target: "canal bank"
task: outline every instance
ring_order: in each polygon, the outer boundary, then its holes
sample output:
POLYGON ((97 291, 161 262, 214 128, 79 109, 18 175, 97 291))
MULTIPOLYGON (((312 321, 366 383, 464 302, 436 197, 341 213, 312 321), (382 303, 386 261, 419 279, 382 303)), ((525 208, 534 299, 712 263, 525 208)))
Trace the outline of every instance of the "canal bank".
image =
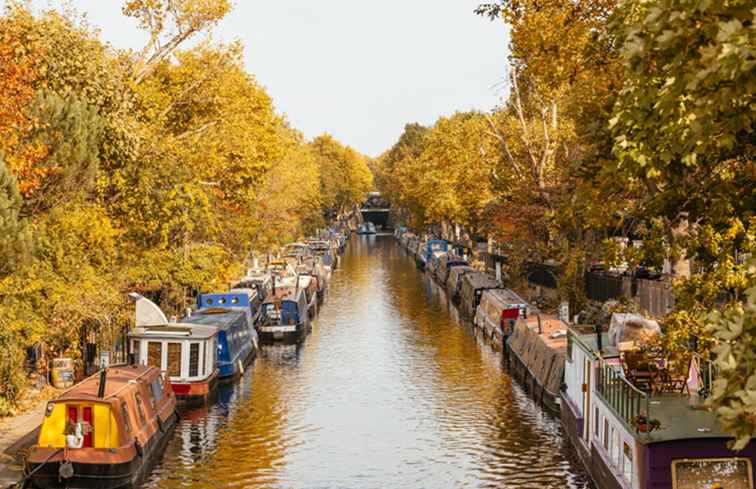
POLYGON ((418 272, 408 254, 389 236, 353 237, 334 276, 329 297, 313 327, 313 334, 300 346, 266 347, 240 383, 220 392, 216 406, 184 413, 164 458, 145 486, 150 488, 227 486, 232 487, 319 487, 494 487, 533 488, 590 487, 567 445, 557 418, 544 414, 502 368, 501 356, 476 339, 471 327, 460 321, 443 292, 428 276, 418 272))

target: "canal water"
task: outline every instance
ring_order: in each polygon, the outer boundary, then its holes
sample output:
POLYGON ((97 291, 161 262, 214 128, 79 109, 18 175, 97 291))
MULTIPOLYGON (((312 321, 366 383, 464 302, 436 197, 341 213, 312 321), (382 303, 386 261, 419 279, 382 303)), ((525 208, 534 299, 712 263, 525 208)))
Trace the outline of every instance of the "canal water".
POLYGON ((391 236, 353 236, 333 278, 330 293, 310 335, 301 346, 266 346, 240 382, 221 391, 216 405, 184 413, 164 457, 145 484, 145 488, 310 488, 314 489, 401 488, 590 488, 556 419, 543 413, 504 371, 499 356, 477 340, 436 285, 415 267, 413 261, 391 236))

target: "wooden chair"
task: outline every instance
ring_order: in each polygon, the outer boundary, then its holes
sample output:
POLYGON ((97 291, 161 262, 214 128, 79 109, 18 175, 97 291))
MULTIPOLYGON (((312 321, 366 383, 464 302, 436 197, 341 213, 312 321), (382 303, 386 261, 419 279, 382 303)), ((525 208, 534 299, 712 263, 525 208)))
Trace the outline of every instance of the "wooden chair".
POLYGON ((658 373, 658 368, 655 368, 652 361, 650 361, 642 351, 627 351, 622 354, 622 360, 625 376, 632 384, 641 389, 652 391, 655 389, 655 384, 658 373))
POLYGON ((656 389, 660 392, 674 392, 682 394, 689 390, 687 382, 689 374, 690 361, 684 362, 668 362, 665 368, 659 370, 659 374, 656 383, 656 389))

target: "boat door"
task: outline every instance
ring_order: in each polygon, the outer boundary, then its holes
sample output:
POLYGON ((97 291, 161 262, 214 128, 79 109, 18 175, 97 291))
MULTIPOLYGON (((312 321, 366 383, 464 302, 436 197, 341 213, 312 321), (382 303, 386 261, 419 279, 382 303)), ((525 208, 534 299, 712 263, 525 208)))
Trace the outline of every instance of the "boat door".
POLYGON ((591 416, 591 405, 590 401, 591 383, 591 370, 592 362, 587 358, 583 358, 583 404, 583 417, 584 415, 583 432, 582 437, 587 442, 590 436, 591 416))

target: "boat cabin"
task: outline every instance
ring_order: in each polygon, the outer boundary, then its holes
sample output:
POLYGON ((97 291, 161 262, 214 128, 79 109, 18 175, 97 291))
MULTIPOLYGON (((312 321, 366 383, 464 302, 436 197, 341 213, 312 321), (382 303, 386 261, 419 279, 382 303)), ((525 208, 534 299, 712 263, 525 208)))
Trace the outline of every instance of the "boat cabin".
POLYGON ((86 379, 47 403, 36 444, 32 447, 27 460, 32 475, 31 480, 34 487, 42 488, 65 487, 114 489, 138 484, 143 479, 152 463, 160 457, 176 422, 176 399, 172 392, 170 381, 163 378, 159 368, 141 365, 110 367, 86 379))
POLYGON ((132 363, 160 368, 170 380, 172 389, 181 401, 199 401, 206 400, 214 390, 218 375, 216 356, 218 337, 218 328, 214 325, 200 325, 181 323, 170 323, 158 306, 144 297, 138 296, 136 304, 136 327, 128 334, 132 363))
POLYGON ((511 335, 514 329, 514 325, 519 318, 527 319, 528 303, 516 293, 510 289, 491 289, 483 291, 474 318, 474 325, 482 330, 486 336, 491 338, 494 345, 501 345, 511 335))
POLYGON ((447 254, 440 257, 439 261, 439 265, 436 271, 436 275, 439 282, 444 286, 445 286, 452 268, 460 266, 469 266, 468 262, 463 258, 455 254, 447 254))
POLYGON ((453 303, 458 304, 460 299, 460 294, 462 283, 462 278, 467 274, 476 272, 476 270, 468 265, 460 265, 462 266, 453 267, 449 272, 449 276, 446 283, 446 289, 453 303))
POLYGON ((562 393, 562 416, 563 424, 579 455, 600 488, 661 489, 726 488, 753 489, 756 483, 753 468, 756 457, 756 443, 752 442, 739 452, 733 452, 726 446, 732 437, 724 432, 711 411, 705 407, 703 398, 715 379, 715 370, 711 364, 692 352, 682 360, 665 358, 633 341, 615 341, 601 328, 590 326, 576 326, 569 329, 565 369, 565 388, 562 393))
POLYGON ((485 290, 500 288, 500 284, 494 279, 482 272, 472 272, 463 275, 461 281, 460 294, 460 304, 462 312, 469 318, 473 318, 477 308, 480 303, 482 295, 485 290))
POLYGON ((242 293, 222 293, 218 294, 201 294, 198 299, 200 309, 181 321, 190 324, 213 326, 218 327, 218 338, 217 361, 219 372, 219 380, 232 379, 242 374, 245 368, 254 357, 257 347, 258 340, 251 311, 245 300, 246 294, 242 293))
POLYGON ((310 328, 310 319, 308 303, 305 292, 302 288, 294 286, 280 286, 275 289, 273 294, 263 303, 262 318, 259 328, 260 337, 262 341, 278 341, 291 340, 298 341, 306 335, 310 328))

